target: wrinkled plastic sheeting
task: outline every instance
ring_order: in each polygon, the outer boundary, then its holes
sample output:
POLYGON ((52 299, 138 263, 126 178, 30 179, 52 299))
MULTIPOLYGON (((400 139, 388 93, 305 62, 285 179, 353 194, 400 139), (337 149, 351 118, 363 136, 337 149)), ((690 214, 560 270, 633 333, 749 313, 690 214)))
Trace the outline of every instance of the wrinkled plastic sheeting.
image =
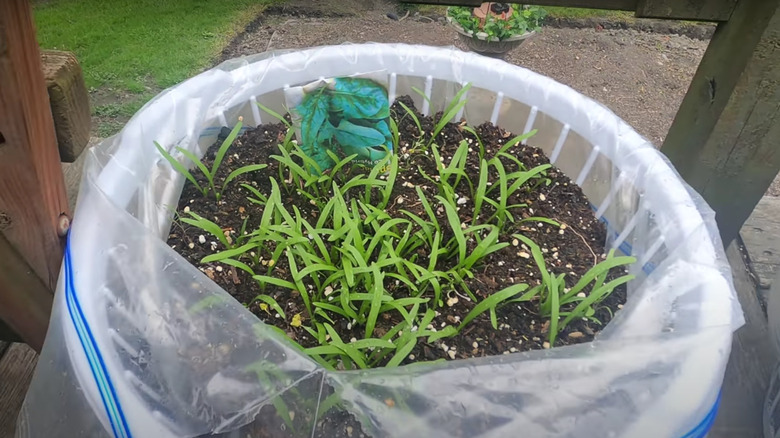
POLYGON ((372 437, 501 437, 522 434, 537 437, 666 437, 703 436, 713 415, 730 349, 732 331, 744 323, 711 209, 683 181, 653 146, 603 106, 550 79, 504 62, 446 48, 367 44, 271 53, 229 61, 162 93, 142 108, 120 133, 88 151, 88 158, 46 342, 19 421, 17 437, 70 436, 164 437, 245 436, 261 409, 279 401, 298 411, 298 435, 310 437, 324 405, 349 411, 372 437), (540 130, 528 143, 543 149, 588 194, 597 215, 609 225, 608 245, 639 258, 626 305, 592 343, 495 357, 352 372, 326 372, 290 344, 285 337, 263 323, 164 243, 184 181, 156 151, 154 140, 173 152, 176 145, 200 154, 214 142, 221 126, 232 126, 240 115, 248 126, 276 122, 258 109, 257 102, 283 113, 283 88, 322 78, 384 69, 389 72, 389 96, 413 95, 411 87, 422 89, 432 102, 416 96, 418 106, 428 115, 442 109, 464 83, 473 83, 462 115, 472 124, 491 121, 516 133, 540 130))

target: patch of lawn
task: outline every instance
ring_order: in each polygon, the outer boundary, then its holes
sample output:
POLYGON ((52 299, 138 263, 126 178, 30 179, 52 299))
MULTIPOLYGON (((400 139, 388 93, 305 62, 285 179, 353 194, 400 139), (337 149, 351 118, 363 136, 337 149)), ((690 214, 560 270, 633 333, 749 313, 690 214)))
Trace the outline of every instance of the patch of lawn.
POLYGON ((118 132, 131 117, 146 103, 157 94, 157 91, 145 91, 137 94, 130 94, 121 99, 109 99, 102 103, 94 101, 100 101, 106 95, 102 93, 98 98, 93 97, 92 112, 93 130, 95 135, 102 138, 112 135, 118 132))
POLYGON ((38 40, 42 48, 65 50, 75 53, 82 67, 86 83, 92 98, 95 134, 102 136, 113 134, 145 103, 162 89, 180 82, 209 66, 233 36, 242 30, 265 6, 280 0, 111 0, 58 0, 34 4, 34 9, 38 40))
POLYGON ((114 1, 94 0, 58 0, 37 5, 34 12, 39 43, 44 48, 67 50, 76 54, 83 69, 87 86, 91 88, 106 86, 133 93, 138 93, 153 87, 164 88, 179 82, 208 65, 234 34, 244 28, 263 7, 275 0, 118 0, 114 1))

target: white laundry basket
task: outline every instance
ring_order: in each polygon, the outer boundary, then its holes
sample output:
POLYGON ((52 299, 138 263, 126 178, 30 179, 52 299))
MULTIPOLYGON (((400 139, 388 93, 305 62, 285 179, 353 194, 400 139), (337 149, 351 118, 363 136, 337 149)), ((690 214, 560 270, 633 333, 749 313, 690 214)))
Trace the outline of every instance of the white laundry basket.
MULTIPOLYGON (((550 79, 500 61, 452 49, 421 46, 368 44, 333 46, 233 60, 166 91, 142 108, 120 133, 90 150, 46 343, 19 421, 17 437, 79 436, 172 437, 211 435, 242 437, 261 409, 280 396, 294 406, 307 406, 313 418, 330 392, 338 394, 338 406, 360 419, 363 430, 371 437, 703 437, 713 420, 733 332, 743 321, 712 213, 653 146, 605 107, 550 79), (487 120, 516 133, 539 129, 528 143, 545 150, 552 162, 581 186, 609 231, 609 245, 637 257, 627 303, 593 343, 472 360, 352 372, 327 372, 299 352, 164 243, 184 180, 155 149, 154 140, 170 150, 177 145, 200 154, 215 141, 221 126, 233 126, 240 115, 248 125, 275 122, 257 107, 258 102, 283 114, 284 88, 327 77, 378 71, 387 72, 390 96, 411 95, 425 115, 443 109, 463 84, 472 83, 462 115, 474 126, 487 120), (246 370, 259 364, 275 372, 273 381, 261 381, 246 370), (212 297, 206 312, 193 313, 190 306, 212 297), (431 103, 412 92, 412 86, 424 90, 431 103), (395 407, 385 403, 388 393, 394 395, 395 407)), ((313 437, 313 422, 300 435, 313 437)))

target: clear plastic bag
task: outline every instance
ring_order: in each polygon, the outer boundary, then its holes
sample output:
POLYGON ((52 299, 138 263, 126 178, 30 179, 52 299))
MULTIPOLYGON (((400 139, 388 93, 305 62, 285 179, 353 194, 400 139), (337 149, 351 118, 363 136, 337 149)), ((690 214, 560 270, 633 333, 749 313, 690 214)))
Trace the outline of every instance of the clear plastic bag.
POLYGON ((152 437, 249 436, 267 417, 259 414, 282 404, 296 413, 291 427, 281 426, 287 436, 316 436, 316 417, 331 406, 351 413, 370 437, 499 437, 523 435, 537 437, 703 437, 713 420, 733 333, 743 320, 711 209, 682 180, 653 146, 603 106, 550 79, 503 62, 447 48, 369 44, 325 47, 232 60, 162 93, 137 113, 121 133, 90 149, 46 343, 19 421, 17 437, 80 436, 152 437), (443 109, 464 83, 472 83, 462 115, 472 124, 490 121, 516 133, 540 130, 528 143, 546 150, 552 161, 583 188, 598 216, 608 224, 610 246, 637 257, 627 303, 593 343, 496 357, 353 372, 328 372, 318 367, 164 243, 184 180, 154 148, 154 140, 169 150, 178 145, 200 155, 215 141, 221 126, 232 126, 241 115, 247 125, 265 124, 256 102, 283 113, 284 89, 320 78, 387 70, 390 98, 410 94, 425 115, 443 109), (193 305, 209 297, 207 309, 193 312, 193 305), (413 86, 425 91, 431 103, 410 91, 413 86))

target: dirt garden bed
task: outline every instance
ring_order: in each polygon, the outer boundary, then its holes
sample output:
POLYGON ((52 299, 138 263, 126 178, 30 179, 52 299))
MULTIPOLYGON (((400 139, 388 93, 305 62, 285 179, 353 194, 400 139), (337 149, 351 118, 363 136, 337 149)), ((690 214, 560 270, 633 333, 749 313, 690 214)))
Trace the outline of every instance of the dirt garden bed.
MULTIPOLYGON (((408 97, 402 97, 391 107, 391 117, 398 125, 397 175, 393 170, 378 177, 388 188, 356 186, 339 191, 370 172, 369 179, 378 173, 360 165, 347 164, 332 176, 333 192, 319 193, 320 188, 297 185, 283 160, 295 147, 286 123, 267 124, 248 130, 234 141, 214 179, 220 182, 243 166, 267 163, 269 167, 236 177, 218 201, 191 182, 185 184, 168 244, 254 313, 259 319, 278 328, 326 367, 337 369, 392 366, 421 362, 482 357, 589 342, 626 302, 625 282, 631 278, 620 265, 594 275, 595 268, 621 259, 623 266, 633 258, 606 256, 606 227, 594 217, 591 206, 579 187, 550 163, 542 151, 524 144, 511 133, 488 123, 472 129, 463 122, 446 124, 433 139, 443 113, 423 118, 408 97), (310 241, 320 246, 322 259, 290 256, 297 244, 308 239, 287 235, 272 243, 236 250, 247 235, 273 234, 280 228, 265 225, 268 216, 284 208, 285 224, 297 223, 310 241), (384 266, 373 271, 374 284, 349 284, 348 278, 331 282, 331 271, 359 271, 360 257, 349 259, 336 235, 356 227, 367 229, 358 247, 368 246, 365 269, 384 266), (395 261, 384 263, 382 246, 401 248, 408 238, 422 236, 438 227, 432 245, 421 244, 400 255, 395 261), (398 307, 379 307, 364 320, 352 318, 341 309, 360 311, 371 294, 379 290, 388 301, 397 300, 398 307), (364 356, 325 350, 331 346, 366 344, 364 356), (446 273, 434 281, 415 273, 414 266, 428 266, 429 272, 446 273), (327 268, 324 259, 340 256, 339 268, 327 268), (333 208, 356 220, 348 228, 333 208), (411 343, 403 344, 404 331, 418 332, 411 343), (343 204, 324 204, 319 199, 343 197, 343 204), (486 251, 464 270, 462 262, 481 252, 486 251), (374 242, 383 231, 391 234, 374 242), (402 259, 412 261, 401 269, 402 259), (553 315, 544 309, 552 303, 553 315)), ((350 428, 361 437, 360 423, 342 410, 335 409, 317 418, 320 437, 339 429, 339 437, 350 428)), ((285 437, 284 430, 295 425, 276 408, 266 407, 260 422, 285 437)), ((210 169, 223 142, 216 142, 201 162, 210 169)), ((194 178, 201 188, 210 184, 203 174, 194 178)), ((313 419, 311 412, 298 418, 303 424, 313 419)))
MULTIPOLYGON (((530 248, 518 234, 528 237, 539 247, 549 269, 557 275, 565 273, 566 288, 572 288, 587 271, 605 258, 606 231, 604 225, 595 219, 589 203, 581 190, 556 168, 550 167, 529 180, 529 189, 517 191, 508 198, 508 205, 516 205, 511 223, 507 221, 501 226, 497 242, 508 242, 475 265, 473 278, 464 279, 465 290, 452 289, 439 299, 435 317, 429 324, 439 330, 463 322, 477 302, 514 284, 539 285, 543 280, 530 248)), ((452 217, 436 199, 440 169, 433 156, 440 152, 443 167, 452 159, 464 139, 469 145, 465 168, 470 184, 476 184, 480 177, 479 142, 484 143, 486 161, 513 138, 512 134, 488 123, 477 127, 474 136, 463 123, 446 125, 435 141, 441 148, 432 154, 420 147, 420 132, 413 118, 400 116, 403 112, 396 102, 392 111, 399 120, 399 172, 384 212, 392 218, 409 218, 409 213, 442 224, 441 246, 454 235, 452 217), (421 202, 421 193, 429 202, 421 202)), ((238 184, 250 184, 265 197, 273 191, 269 175, 279 176, 279 163, 271 156, 280 154, 279 144, 284 142, 288 127, 278 122, 249 130, 235 141, 217 175, 217 180, 225 178, 232 171, 248 164, 268 163, 268 168, 237 179, 219 202, 204 196, 191 182, 185 186, 178 208, 180 217, 188 217, 191 212, 214 221, 231 240, 237 240, 241 233, 259 228, 264 206, 247 200, 254 195, 238 184)), ((300 293, 283 287, 268 287, 235 265, 201 262, 204 258, 228 249, 222 242, 199 227, 176 221, 168 243, 263 320, 280 328, 292 339, 307 348, 318 346, 317 340, 303 329, 310 317, 300 293), (284 311, 285 318, 265 301, 256 298, 263 294, 271 296, 284 311), (304 315, 296 321, 291 315, 304 315)), ((493 327, 487 313, 479 315, 456 336, 430 343, 420 341, 400 363, 486 356, 549 347, 549 319, 540 316, 539 303, 532 301, 497 308, 498 331, 493 327)), ((622 286, 596 306, 592 319, 576 318, 558 335, 555 346, 589 341, 621 306, 625 299, 625 290, 622 286)), ((457 190, 458 225, 479 226, 496 222, 494 205, 474 198, 466 183, 462 181, 457 190), (472 217, 476 202, 486 205, 479 217, 472 217)), ((517 162, 505 156, 499 157, 507 174, 525 169, 543 169, 550 163, 542 151, 522 144, 504 150, 521 161, 517 162)), ((297 187, 283 192, 282 202, 290 212, 297 209, 302 217, 315 222, 323 208, 297 187)), ((293 270, 285 260, 274 260, 272 247, 254 258, 273 276, 286 281, 293 281, 293 270)), ((362 339, 365 327, 346 317, 332 325, 342 339, 362 339)), ((403 321, 401 314, 383 312, 374 329, 374 336, 382 337, 403 321)), ((397 297, 410 296, 408 287, 396 280, 384 282, 389 294, 397 297)), ((430 248, 422 247, 408 254, 425 266, 431 258, 430 248)), ((423 132, 430 133, 434 128, 434 118, 418 115, 423 132)), ((347 202, 363 196, 363 186, 345 191, 347 202)), ((355 166, 342 172, 341 185, 361 171, 355 166)), ((499 174, 490 170, 486 186, 500 185, 499 174)), ((443 272, 452 267, 454 258, 433 263, 443 272)), ((214 144, 203 162, 209 167, 220 144, 214 144)), ((369 199, 376 205, 380 203, 379 189, 373 189, 369 199)), ((467 243, 469 255, 477 246, 479 237, 467 243)), ((376 361, 376 366, 386 365, 391 357, 376 361)), ((623 272, 614 268, 607 281, 623 272)), ((497 201, 499 189, 486 196, 497 201)), ((205 177, 200 176, 199 184, 207 184, 205 177)), ((399 99, 412 107, 411 99, 399 99)), ((329 242, 323 243, 333 252, 329 242)))

